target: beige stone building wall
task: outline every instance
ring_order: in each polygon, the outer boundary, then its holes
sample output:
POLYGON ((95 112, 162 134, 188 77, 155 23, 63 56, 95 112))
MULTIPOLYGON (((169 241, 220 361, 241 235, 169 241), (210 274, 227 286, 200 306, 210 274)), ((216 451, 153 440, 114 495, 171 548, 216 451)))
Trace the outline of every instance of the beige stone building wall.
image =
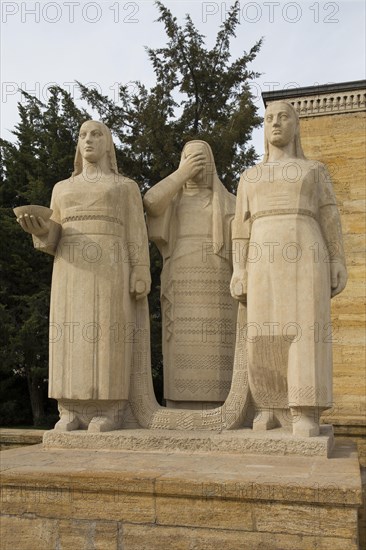
POLYGON ((349 277, 346 289, 343 293, 332 300, 334 387, 334 407, 332 411, 332 423, 351 428, 354 435, 365 435, 366 417, 365 295, 365 247, 366 149, 365 135, 366 127, 365 96, 365 81, 328 86, 262 94, 265 104, 277 99, 285 99, 293 104, 299 113, 303 148, 306 156, 311 159, 318 160, 326 164, 331 173, 342 221, 346 258, 349 277))

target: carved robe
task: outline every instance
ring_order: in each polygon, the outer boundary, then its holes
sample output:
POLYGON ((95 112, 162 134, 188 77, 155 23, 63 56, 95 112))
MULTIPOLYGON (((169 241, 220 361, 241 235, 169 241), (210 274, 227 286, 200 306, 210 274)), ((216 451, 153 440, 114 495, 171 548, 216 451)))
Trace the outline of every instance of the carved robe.
MULTIPOLYGON (((169 401, 224 402, 230 390, 234 357, 237 305, 230 295, 230 281, 232 273, 231 250, 231 223, 235 209, 235 197, 226 190, 213 169, 212 180, 212 189, 203 188, 194 190, 184 189, 179 192, 165 211, 159 216, 147 215, 149 238, 156 243, 163 257, 163 268, 161 276, 161 301, 163 330, 164 396, 169 401)), ((208 163, 215 167, 211 150, 207 144, 208 163)), ((154 186, 149 192, 150 196, 156 191, 154 186)), ((163 193, 163 181, 159 192, 163 193)))
MULTIPOLYGON (((261 408, 300 406, 328 408, 332 403, 332 334, 330 311, 331 286, 330 281, 330 260, 325 229, 320 223, 320 209, 331 205, 336 209, 336 202, 329 175, 321 163, 297 159, 295 169, 292 174, 284 164, 288 177, 268 178, 268 168, 263 164, 248 170, 243 174, 239 184, 236 215, 233 225, 233 238, 246 238, 250 236, 246 266, 248 277, 248 320, 246 339, 248 350, 248 367, 250 388, 255 403, 261 408)), ((331 243, 342 251, 342 242, 331 243)))
MULTIPOLYGON (((114 174, 110 177, 95 183, 84 181, 81 176, 60 182, 54 187, 51 204, 53 211, 52 220, 61 226, 61 234, 53 243, 55 256, 52 281, 50 316, 50 347, 49 396, 58 399, 95 400, 128 400, 131 369, 131 348, 134 336, 136 302, 131 296, 129 290, 129 278, 133 265, 149 265, 147 237, 140 192, 135 182, 114 174)), ((34 239, 37 248, 50 247, 50 235, 34 239)))

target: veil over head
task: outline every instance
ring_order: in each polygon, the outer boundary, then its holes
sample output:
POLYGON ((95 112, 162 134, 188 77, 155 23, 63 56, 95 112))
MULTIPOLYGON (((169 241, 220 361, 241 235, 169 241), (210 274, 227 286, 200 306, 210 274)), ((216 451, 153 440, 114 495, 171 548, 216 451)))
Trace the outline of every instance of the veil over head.
POLYGON ((190 140, 184 145, 181 156, 180 167, 185 157, 185 150, 188 145, 197 144, 203 145, 206 153, 206 181, 211 179, 209 187, 212 189, 212 213, 213 241, 215 244, 215 253, 219 255, 224 252, 223 249, 225 241, 224 232, 223 217, 235 213, 235 197, 230 193, 227 190, 218 177, 212 149, 208 143, 202 140, 190 140))
MULTIPOLYGON (((107 153, 109 164, 110 169, 117 175, 118 171, 115 149, 111 132, 109 128, 101 121, 86 120, 82 125, 88 122, 92 122, 99 125, 102 131, 106 137, 107 145, 107 153)), ((79 144, 77 144, 75 156, 74 161, 74 170, 71 176, 75 176, 82 173, 83 165, 83 159, 80 151, 79 144)))
MULTIPOLYGON (((294 139, 295 147, 295 152, 296 158, 306 159, 301 144, 300 133, 299 116, 296 110, 290 102, 283 100, 277 100, 279 101, 272 102, 267 106, 266 110, 267 112, 268 107, 272 106, 280 103, 286 105, 290 110, 295 118, 296 122, 296 127, 294 139)), ((267 162, 269 157, 269 143, 267 138, 265 136, 265 151, 264 155, 263 162, 267 162)))
POLYGON ((186 142, 182 150, 180 163, 180 167, 186 157, 186 151, 187 147, 191 145, 198 144, 204 147, 206 156, 205 171, 206 178, 206 182, 210 181, 210 185, 207 186, 213 188, 214 179, 216 178, 221 186, 222 184, 218 178, 213 154, 210 145, 206 142, 202 140, 191 140, 186 142))

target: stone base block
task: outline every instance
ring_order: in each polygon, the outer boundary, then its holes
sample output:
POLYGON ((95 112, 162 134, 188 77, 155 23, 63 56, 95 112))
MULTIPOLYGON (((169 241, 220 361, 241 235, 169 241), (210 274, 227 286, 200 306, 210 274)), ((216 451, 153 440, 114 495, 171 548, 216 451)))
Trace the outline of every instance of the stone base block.
POLYGON ((221 550, 225 548, 231 550, 354 550, 358 549, 357 512, 361 504, 361 483, 357 454, 352 443, 336 444, 331 457, 274 456, 213 453, 119 451, 64 449, 46 449, 40 445, 2 452, 2 505, 1 550, 64 550, 90 548, 97 550, 221 550))
POLYGON ((322 425, 319 437, 305 437, 293 436, 292 433, 280 428, 266 431, 257 432, 247 429, 224 431, 220 433, 191 431, 157 430, 134 429, 136 430, 122 430, 97 434, 90 433, 82 430, 67 432, 49 431, 44 434, 43 441, 45 448, 84 449, 101 449, 133 451, 198 452, 245 454, 288 455, 311 456, 330 456, 334 443, 333 427, 329 425, 322 425))
POLYGON ((43 434, 45 433, 45 430, 35 429, 12 429, 0 428, 0 450, 3 450, 13 448, 42 443, 43 434))

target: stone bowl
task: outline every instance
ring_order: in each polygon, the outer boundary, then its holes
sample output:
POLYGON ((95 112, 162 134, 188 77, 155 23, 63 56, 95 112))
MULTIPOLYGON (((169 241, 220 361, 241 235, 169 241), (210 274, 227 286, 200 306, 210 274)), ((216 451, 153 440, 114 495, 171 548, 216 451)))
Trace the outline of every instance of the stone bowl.
POLYGON ((41 217, 45 221, 49 220, 53 212, 53 210, 47 207, 36 205, 23 205, 25 206, 20 206, 13 209, 13 211, 17 218, 25 214, 32 215, 36 217, 41 217))

